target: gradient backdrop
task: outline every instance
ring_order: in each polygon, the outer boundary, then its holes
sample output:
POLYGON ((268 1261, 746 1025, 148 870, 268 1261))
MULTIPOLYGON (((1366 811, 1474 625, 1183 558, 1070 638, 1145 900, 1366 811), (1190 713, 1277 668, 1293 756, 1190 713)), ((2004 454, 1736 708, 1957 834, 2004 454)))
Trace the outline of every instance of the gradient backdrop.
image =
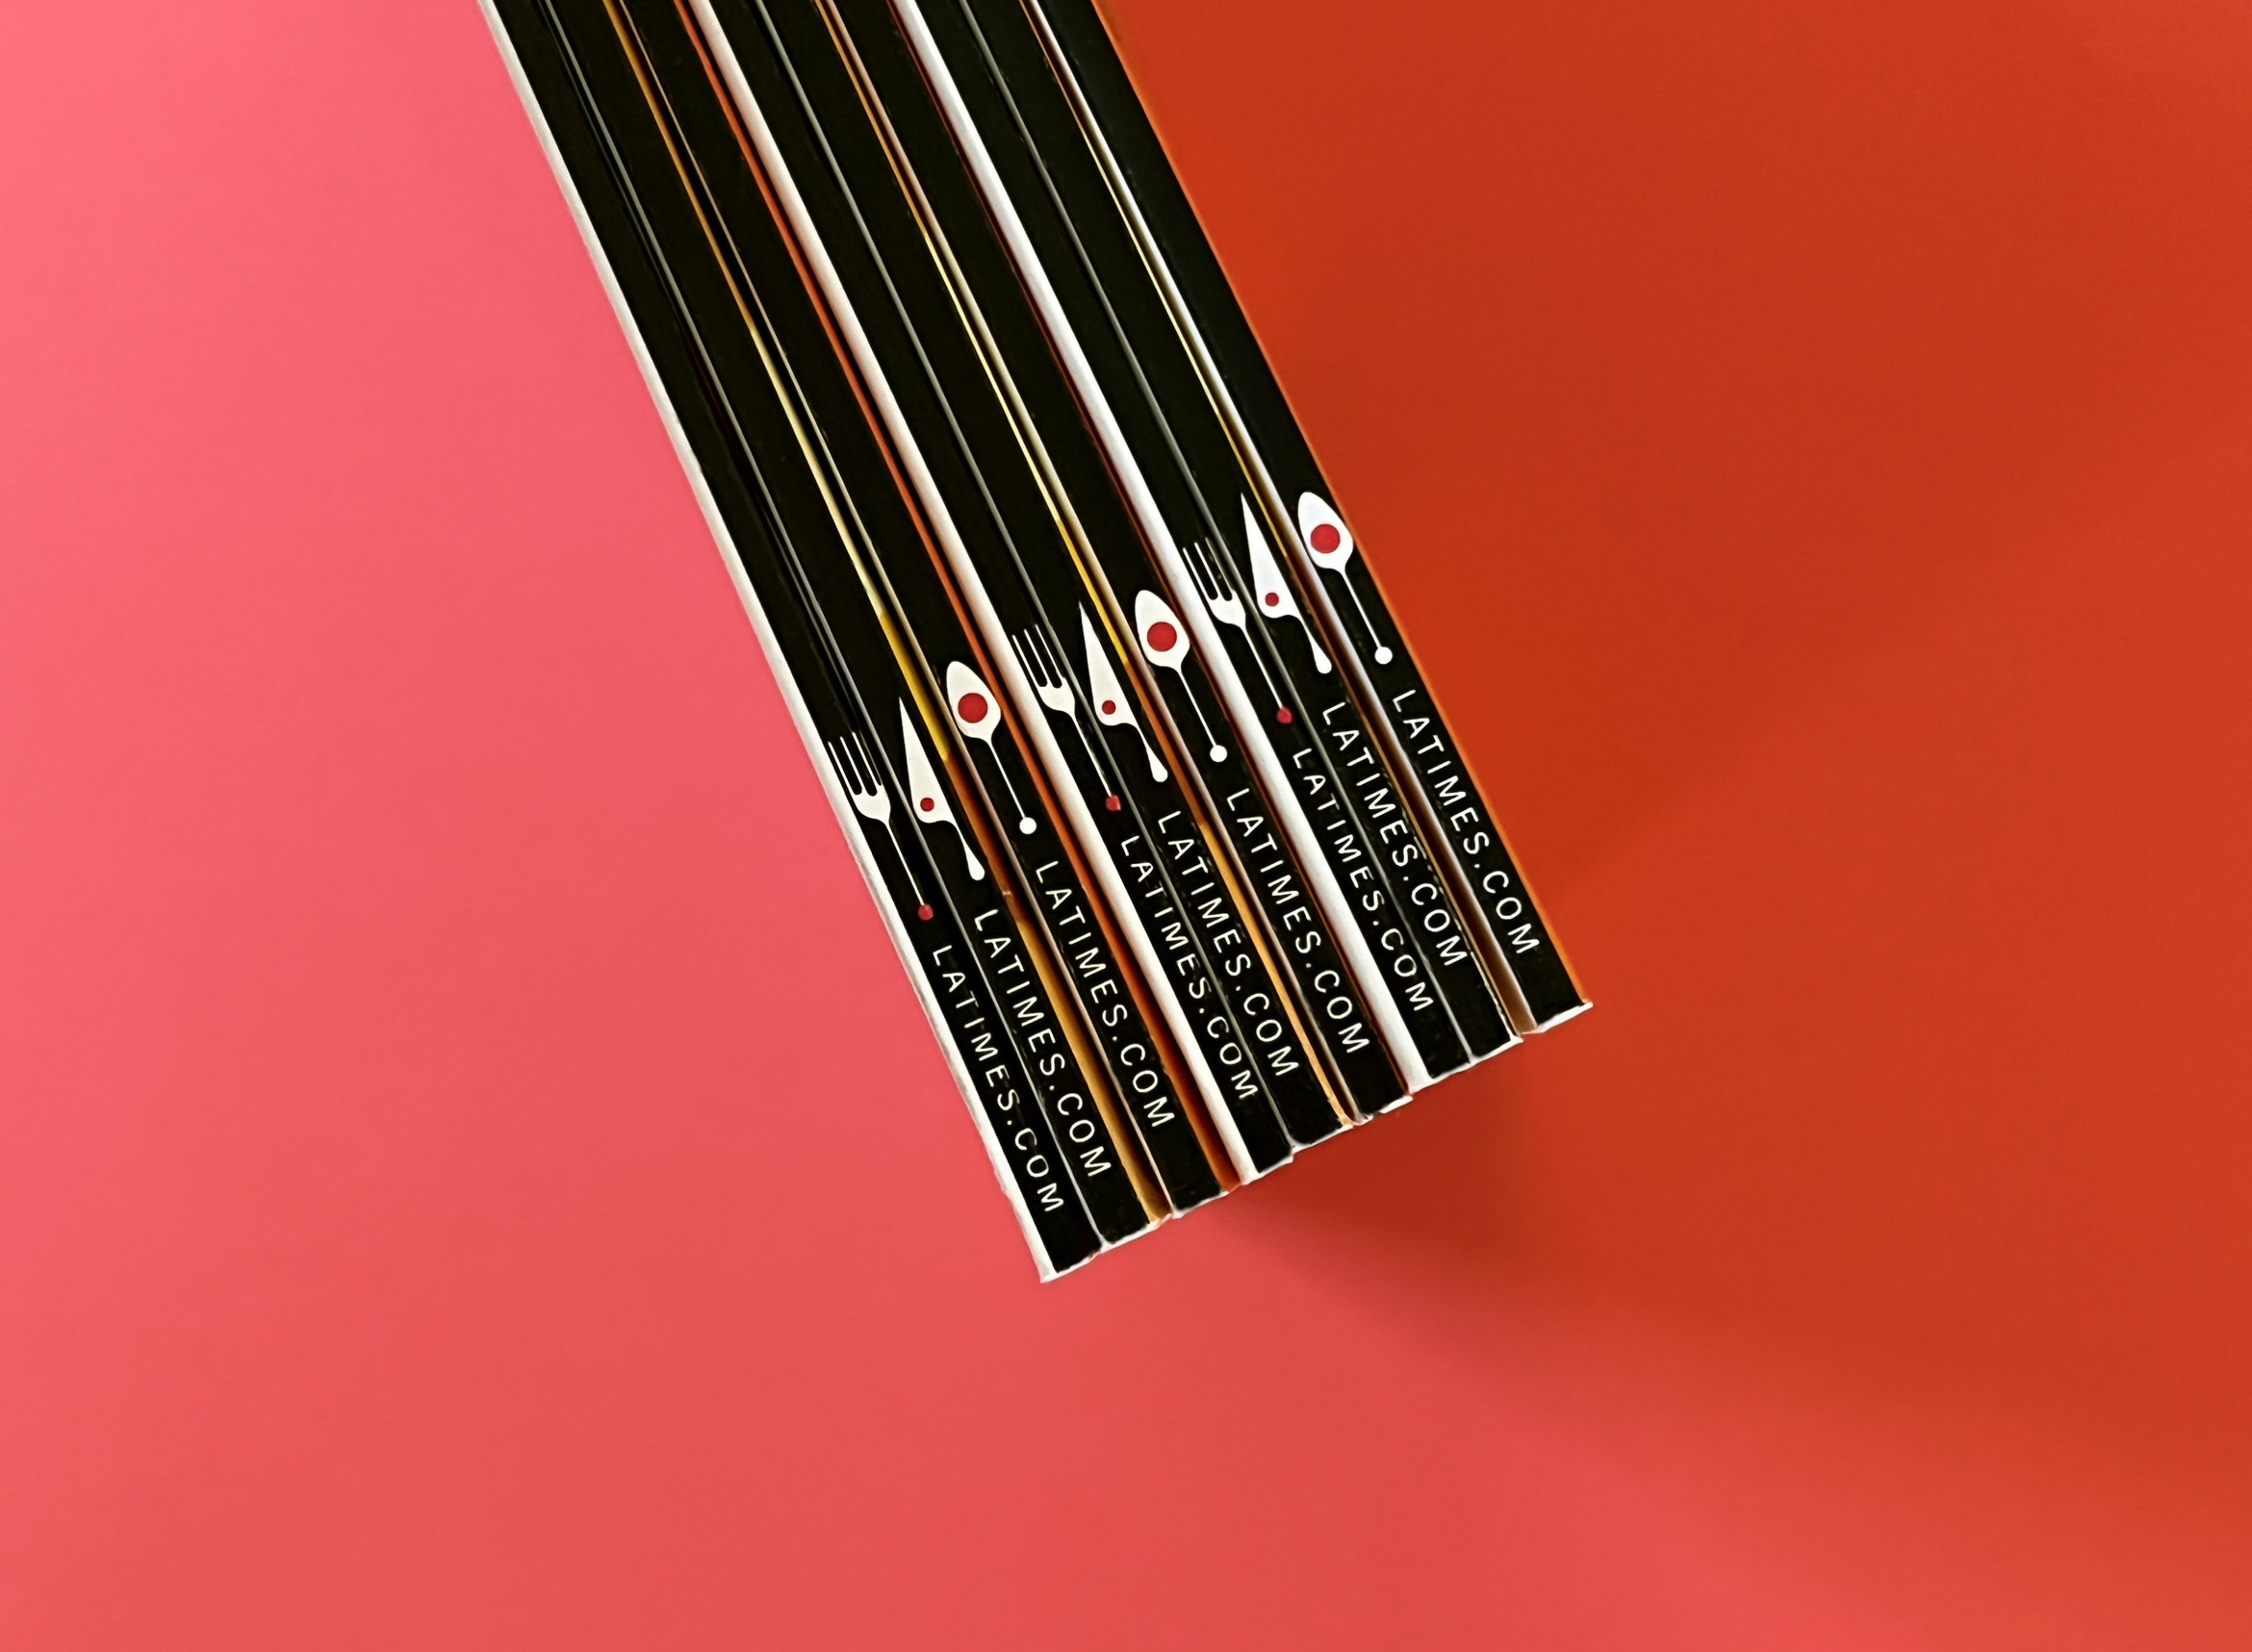
POLYGON ((13 6, 0 24, 0 1643, 13 1649, 973 1647, 2240 1648, 2252 1643, 2252 14, 2232 0, 1593 0, 1577 5, 1118 0, 1120 33, 1215 235, 1598 1000, 1597 1013, 1087 1274, 1039 1289, 471 0, 13 6))

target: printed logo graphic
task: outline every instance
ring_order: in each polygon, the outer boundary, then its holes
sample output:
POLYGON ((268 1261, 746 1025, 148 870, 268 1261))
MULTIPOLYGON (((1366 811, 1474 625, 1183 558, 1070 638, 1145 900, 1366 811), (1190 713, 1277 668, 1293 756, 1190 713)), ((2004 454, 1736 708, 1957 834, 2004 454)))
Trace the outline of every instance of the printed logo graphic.
POLYGON ((1350 596, 1372 643, 1371 658, 1378 666, 1390 663, 1394 650, 1382 641, 1360 595, 1345 571, 1354 553, 1354 541, 1338 515, 1315 494, 1302 493, 1297 504, 1297 525, 1313 561, 1320 570, 1337 574, 1350 596))
POLYGON ((1249 562, 1252 571, 1254 590, 1261 611, 1270 623, 1285 619, 1295 620, 1305 635, 1318 673, 1330 674, 1331 663, 1316 637, 1310 624, 1299 610, 1254 515, 1248 499, 1242 501, 1249 562))
POLYGON ((1119 683, 1105 648, 1084 605, 1079 610, 1088 663, 1089 694, 1097 721, 1105 726, 1130 728, 1141 745, 1153 781, 1164 782, 1168 776, 1148 737, 1135 718, 1130 701, 1119 683))
POLYGON ((1208 754, 1214 763, 1226 761, 1228 751, 1214 733, 1182 663, 1190 651, 1190 642, 1178 615, 1154 593, 1143 589, 1135 597, 1135 625, 1144 656, 1155 666, 1174 672, 1181 679, 1183 694, 1194 711, 1208 744, 1208 754))
POLYGON ((827 744, 833 769, 858 815, 881 826, 902 866, 916 902, 917 918, 927 921, 934 917, 934 909, 924 895, 890 823, 891 798, 857 732, 827 744))
POLYGON ((1241 633, 1273 705, 1272 715, 1278 724, 1289 724, 1294 720, 1292 711, 1276 687, 1265 662, 1252 641, 1241 599, 1235 592, 1227 569, 1209 545, 1198 540, 1183 547, 1183 558, 1213 618, 1241 633))
POLYGON ((959 662, 949 662, 944 674, 945 694, 957 725, 965 737, 985 743, 1018 816, 1017 828, 1022 836, 1036 832, 1036 823, 1018 797, 995 741, 1002 724, 999 706, 990 689, 971 669, 959 662))
POLYGON ((1109 770, 1078 718, 1075 693, 1062 666, 1060 649, 1043 628, 1029 628, 1011 638, 1017 656, 1041 703, 1051 712, 1068 720, 1105 793, 1102 801, 1106 809, 1114 813, 1122 808, 1122 800, 1109 778, 1109 770))
POLYGON ((973 879, 984 879, 985 872, 950 807, 933 765, 916 731, 909 709, 904 699, 899 703, 907 779, 915 818, 927 830, 941 826, 953 828, 962 851, 967 870, 973 879))

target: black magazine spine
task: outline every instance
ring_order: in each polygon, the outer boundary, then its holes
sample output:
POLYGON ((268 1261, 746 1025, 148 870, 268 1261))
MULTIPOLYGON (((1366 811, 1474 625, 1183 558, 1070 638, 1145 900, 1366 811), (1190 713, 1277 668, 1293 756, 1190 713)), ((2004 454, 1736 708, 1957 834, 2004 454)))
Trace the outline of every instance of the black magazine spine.
POLYGON ((1586 1002, 1518 866, 1497 819, 1436 703, 1411 648, 1349 527, 1104 25, 1090 0, 1021 0, 1089 129, 1089 137, 1131 206, 1214 389, 1241 437, 1286 545, 1312 588, 1397 761, 1416 777, 1420 801, 1472 911, 1482 947, 1514 978, 1532 1027, 1549 1027, 1586 1007, 1586 1002))
POLYGON ((900 828, 911 788, 903 783, 886 710, 906 703, 905 683, 875 660, 846 662, 786 566, 782 532, 760 463, 735 423, 690 300, 667 261, 632 166, 610 123, 618 99, 604 99, 601 77, 618 71, 616 36, 570 25, 552 0, 486 0, 492 20, 656 397, 723 546, 824 780, 873 887, 1046 1276, 1077 1266, 1105 1245, 1072 1180, 1004 992, 997 987, 975 938, 996 904, 990 880, 966 878, 965 867, 920 831, 900 828))
MULTIPOLYGON (((989 674, 932 561, 900 484, 740 140, 697 26, 673 0, 623 0, 696 166, 733 269, 767 334, 790 395, 797 399, 857 555, 828 561, 821 572, 840 604, 860 596, 895 618, 938 720, 960 737, 956 749, 985 795, 993 851, 1012 869, 1015 887, 1045 937, 1058 978, 1078 998, 1082 1018, 1168 1205, 1184 1210, 1217 1195, 1221 1188, 1198 1131, 1033 779, 1012 731, 993 715, 989 674)), ((1095 1120, 1081 1115, 1062 1124, 1075 1158, 1104 1147, 1095 1120)), ((1113 1224, 1132 1219, 1113 1190, 1113 1224)))
MULTIPOLYGON (((923 240, 900 252, 952 306, 927 294, 923 310, 944 310, 926 328, 957 335, 989 377, 1029 466, 1052 496, 1066 561, 1115 634, 1134 641, 1122 650, 1139 670, 1141 687, 1169 722, 1176 765, 1191 785, 1217 845, 1296 991, 1299 1010, 1357 1116, 1369 1116, 1403 1099, 1406 1087, 1386 1051, 1394 1036, 1369 1012, 1326 919, 1309 897, 1302 874, 1181 620, 1160 594, 1164 587, 1017 284, 907 45, 879 8, 857 33, 840 14, 826 16, 835 42, 834 79, 819 81, 821 109, 846 105, 858 89, 868 116, 834 143, 835 164, 870 181, 860 194, 884 193, 895 241, 911 225, 923 240), (896 179, 878 178, 887 159, 896 179)), ((777 10, 811 13, 815 0, 768 0, 777 10)), ((1176 824, 1163 816, 1153 824, 1170 835, 1176 824)))
POLYGON ((1036 37, 1019 11, 955 0, 898 0, 897 9, 934 81, 946 77, 957 137, 1021 229, 1068 329, 1102 393, 1124 457, 1139 471, 1181 560, 1174 586, 1184 605, 1208 609, 1244 697, 1236 704, 1241 737, 1266 741, 1310 818, 1328 864, 1384 965, 1390 986, 1434 1076, 1507 1046, 1514 1037, 1500 997, 1360 705, 1327 653, 1290 577, 1269 550, 1250 481, 1083 140, 1036 37))
POLYGON ((826 21, 811 5, 730 0, 710 9, 732 51, 733 71, 806 218, 799 229, 836 279, 832 300, 842 325, 867 347, 862 367, 922 487, 929 515, 967 607, 978 617, 1007 685, 1069 801, 1091 861, 1106 867, 1147 969, 1175 997, 1184 1045, 1198 1047, 1253 1169, 1264 1169, 1341 1124, 1322 1079, 1197 831, 1184 828, 1180 781, 1140 723, 1147 714, 1119 680, 1132 674, 1107 623, 1098 624, 1011 426, 952 314, 890 169, 866 128, 837 130, 803 92, 803 74, 842 75, 826 21), (860 157, 855 177, 842 170, 839 148, 860 157))
POLYGON ((571 0, 558 11, 615 44, 617 57, 596 56, 591 65, 598 105, 628 167, 642 180, 638 194, 673 285, 682 292, 713 391, 757 477, 780 558, 842 681, 882 734, 871 751, 901 764, 891 776, 968 919, 979 970, 1007 1016, 1006 1027, 1093 1225, 1108 1241, 1129 1238, 1148 1228, 1151 1217, 1107 1119, 1098 1081, 1050 984, 1054 979, 988 847, 993 838, 976 801, 943 780, 931 753, 948 759, 948 736, 935 699, 897 643, 898 625, 854 571, 853 527, 825 459, 819 431, 783 368, 771 327, 752 304, 719 237, 711 203, 649 64, 643 40, 618 0, 571 0))

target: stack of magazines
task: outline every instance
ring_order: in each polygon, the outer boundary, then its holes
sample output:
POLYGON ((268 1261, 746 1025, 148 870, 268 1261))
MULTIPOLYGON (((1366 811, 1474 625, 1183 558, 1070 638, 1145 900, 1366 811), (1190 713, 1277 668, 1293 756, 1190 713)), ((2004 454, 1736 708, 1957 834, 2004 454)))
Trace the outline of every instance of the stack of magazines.
POLYGON ((1586 1004, 1196 218, 1090 0, 486 0, 494 28, 742 597, 1044 1278, 1070 1270, 1584 1008, 1586 1004))

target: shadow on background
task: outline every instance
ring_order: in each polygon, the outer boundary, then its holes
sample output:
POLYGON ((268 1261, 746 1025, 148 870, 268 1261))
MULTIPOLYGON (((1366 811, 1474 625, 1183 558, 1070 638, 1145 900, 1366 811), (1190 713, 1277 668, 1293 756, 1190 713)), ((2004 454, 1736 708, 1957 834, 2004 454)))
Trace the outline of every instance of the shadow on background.
POLYGON ((1281 1245, 1326 1235, 1352 1288, 1495 1370, 1517 1357, 1493 1329, 1502 1305, 1534 1286, 1814 1361, 1838 1383, 1937 1393, 2158 1459, 2241 1508, 2252 1464, 2244 1180, 2239 946, 2217 925, 2244 908, 2241 576, 2252 331, 2252 33, 2220 9, 2125 10, 2012 3, 1976 5, 1292 9, 1119 7, 1122 34, 1216 240, 1592 986, 1596 1014, 1278 1177, 1236 1218, 1281 1245))

